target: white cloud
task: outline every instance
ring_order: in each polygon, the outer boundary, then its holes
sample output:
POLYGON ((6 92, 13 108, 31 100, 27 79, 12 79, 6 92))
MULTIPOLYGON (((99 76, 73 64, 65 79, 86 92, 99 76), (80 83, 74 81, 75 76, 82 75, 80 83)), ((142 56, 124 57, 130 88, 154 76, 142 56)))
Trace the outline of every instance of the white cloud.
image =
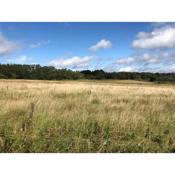
POLYGON ((18 48, 18 46, 17 42, 11 41, 6 38, 0 33, 0 56, 2 56, 8 54, 12 52, 16 49, 18 48))
POLYGON ((101 40, 94 45, 89 48, 89 50, 96 52, 97 51, 100 49, 105 49, 113 47, 112 46, 112 44, 109 40, 103 39, 101 40))
POLYGON ((156 53, 152 54, 148 53, 139 54, 134 56, 121 59, 118 59, 116 62, 116 64, 122 65, 123 64, 142 64, 140 63, 144 64, 145 63, 154 64, 162 62, 167 62, 175 60, 175 56, 172 52, 171 54, 167 52, 158 52, 160 53, 156 53))
POLYGON ((138 63, 142 63, 140 62, 145 63, 155 63, 159 61, 159 60, 168 56, 166 54, 168 53, 164 53, 160 55, 153 55, 146 53, 144 53, 140 55, 136 55, 134 56, 121 59, 119 59, 115 62, 118 64, 121 65, 127 65, 135 63, 137 64, 138 63))
POLYGON ((69 59, 60 58, 52 60, 49 64, 50 65, 51 65, 58 68, 67 68, 78 69, 82 69, 88 67, 92 58, 91 56, 87 56, 83 57, 73 56, 75 57, 67 58, 69 59))
POLYGON ((139 57, 141 58, 137 58, 141 60, 139 61, 145 61, 149 63, 154 63, 158 62, 160 58, 159 58, 158 54, 157 56, 151 55, 147 53, 144 53, 144 54, 139 57))
POLYGON ((133 41, 132 45, 134 48, 145 49, 165 48, 175 48, 175 27, 171 26, 166 26, 159 28, 155 29, 151 32, 149 33, 143 32, 139 32, 137 36, 137 39, 133 41))
POLYGON ((118 70, 120 72, 131 72, 136 71, 133 67, 127 66, 128 67, 123 67, 118 70))
POLYGON ((108 72, 175 72, 175 52, 171 51, 172 52, 163 51, 151 52, 153 51, 149 52, 142 53, 121 59, 117 60, 113 62, 109 63, 103 69, 108 72))
POLYGON ((50 43, 50 40, 44 41, 43 39, 43 41, 36 43, 31 44, 30 47, 31 48, 37 48, 43 45, 46 45, 50 43))
POLYGON ((128 64, 132 63, 135 59, 134 57, 129 57, 127 58, 119 59, 115 62, 118 64, 128 64))
POLYGON ((30 57, 28 57, 24 55, 22 55, 18 57, 13 59, 7 59, 8 64, 9 63, 18 64, 26 64, 24 63, 32 64, 30 63, 33 59, 30 57))

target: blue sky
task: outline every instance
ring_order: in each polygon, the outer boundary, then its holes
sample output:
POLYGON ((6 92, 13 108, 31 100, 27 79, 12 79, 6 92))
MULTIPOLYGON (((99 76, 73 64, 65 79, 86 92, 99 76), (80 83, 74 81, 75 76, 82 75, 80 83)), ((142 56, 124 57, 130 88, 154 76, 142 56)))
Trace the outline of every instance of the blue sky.
POLYGON ((0 63, 32 64, 49 65, 55 66, 57 68, 66 68, 74 70, 79 70, 88 69, 92 70, 97 69, 102 69, 106 71, 136 71, 141 72, 145 71, 156 72, 175 72, 175 27, 174 23, 143 23, 139 22, 135 23, 133 22, 123 23, 119 22, 111 23, 107 22, 107 23, 88 22, 84 23, 70 23, 66 22, 62 23, 56 22, 58 23, 41 23, 37 22, 33 23, 26 22, 28 23, 20 22, 22 23, 0 23, 0 63))

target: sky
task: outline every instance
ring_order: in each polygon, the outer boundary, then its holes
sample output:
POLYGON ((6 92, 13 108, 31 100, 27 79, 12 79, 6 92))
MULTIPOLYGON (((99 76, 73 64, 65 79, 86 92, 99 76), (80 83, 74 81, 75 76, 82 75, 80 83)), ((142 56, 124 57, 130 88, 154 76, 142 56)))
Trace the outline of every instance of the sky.
POLYGON ((11 23, 6 23, 0 22, 0 64, 39 64, 43 66, 53 66, 59 69, 65 68, 73 70, 88 70, 102 69, 108 72, 119 72, 123 71, 130 72, 175 72, 175 23, 169 23, 163 22, 159 23, 137 22, 83 22, 52 22, 35 22, 31 23, 27 22, 11 23))

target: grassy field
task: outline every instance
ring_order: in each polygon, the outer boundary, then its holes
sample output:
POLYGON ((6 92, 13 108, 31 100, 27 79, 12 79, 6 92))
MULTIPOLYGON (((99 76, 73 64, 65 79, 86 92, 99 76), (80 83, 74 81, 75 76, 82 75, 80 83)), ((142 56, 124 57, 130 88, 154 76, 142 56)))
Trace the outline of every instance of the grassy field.
POLYGON ((128 81, 51 81, 7 80, 0 80, 0 152, 81 152, 106 152, 110 153, 123 152, 175 152, 175 85, 160 85, 146 82, 128 81))

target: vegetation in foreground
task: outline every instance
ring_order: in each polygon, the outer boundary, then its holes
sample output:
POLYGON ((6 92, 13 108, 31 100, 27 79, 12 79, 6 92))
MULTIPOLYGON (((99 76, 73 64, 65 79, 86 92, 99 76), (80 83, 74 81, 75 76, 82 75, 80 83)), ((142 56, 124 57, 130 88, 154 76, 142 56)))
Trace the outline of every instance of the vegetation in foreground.
POLYGON ((129 82, 122 83, 110 82, 99 83, 95 82, 59 82, 51 83, 48 81, 25 81, 8 80, 4 81, 0 81, 0 152, 92 152, 106 152, 110 153, 123 152, 175 152, 175 86, 171 85, 163 85, 159 86, 151 83, 146 83, 140 84, 129 82))

